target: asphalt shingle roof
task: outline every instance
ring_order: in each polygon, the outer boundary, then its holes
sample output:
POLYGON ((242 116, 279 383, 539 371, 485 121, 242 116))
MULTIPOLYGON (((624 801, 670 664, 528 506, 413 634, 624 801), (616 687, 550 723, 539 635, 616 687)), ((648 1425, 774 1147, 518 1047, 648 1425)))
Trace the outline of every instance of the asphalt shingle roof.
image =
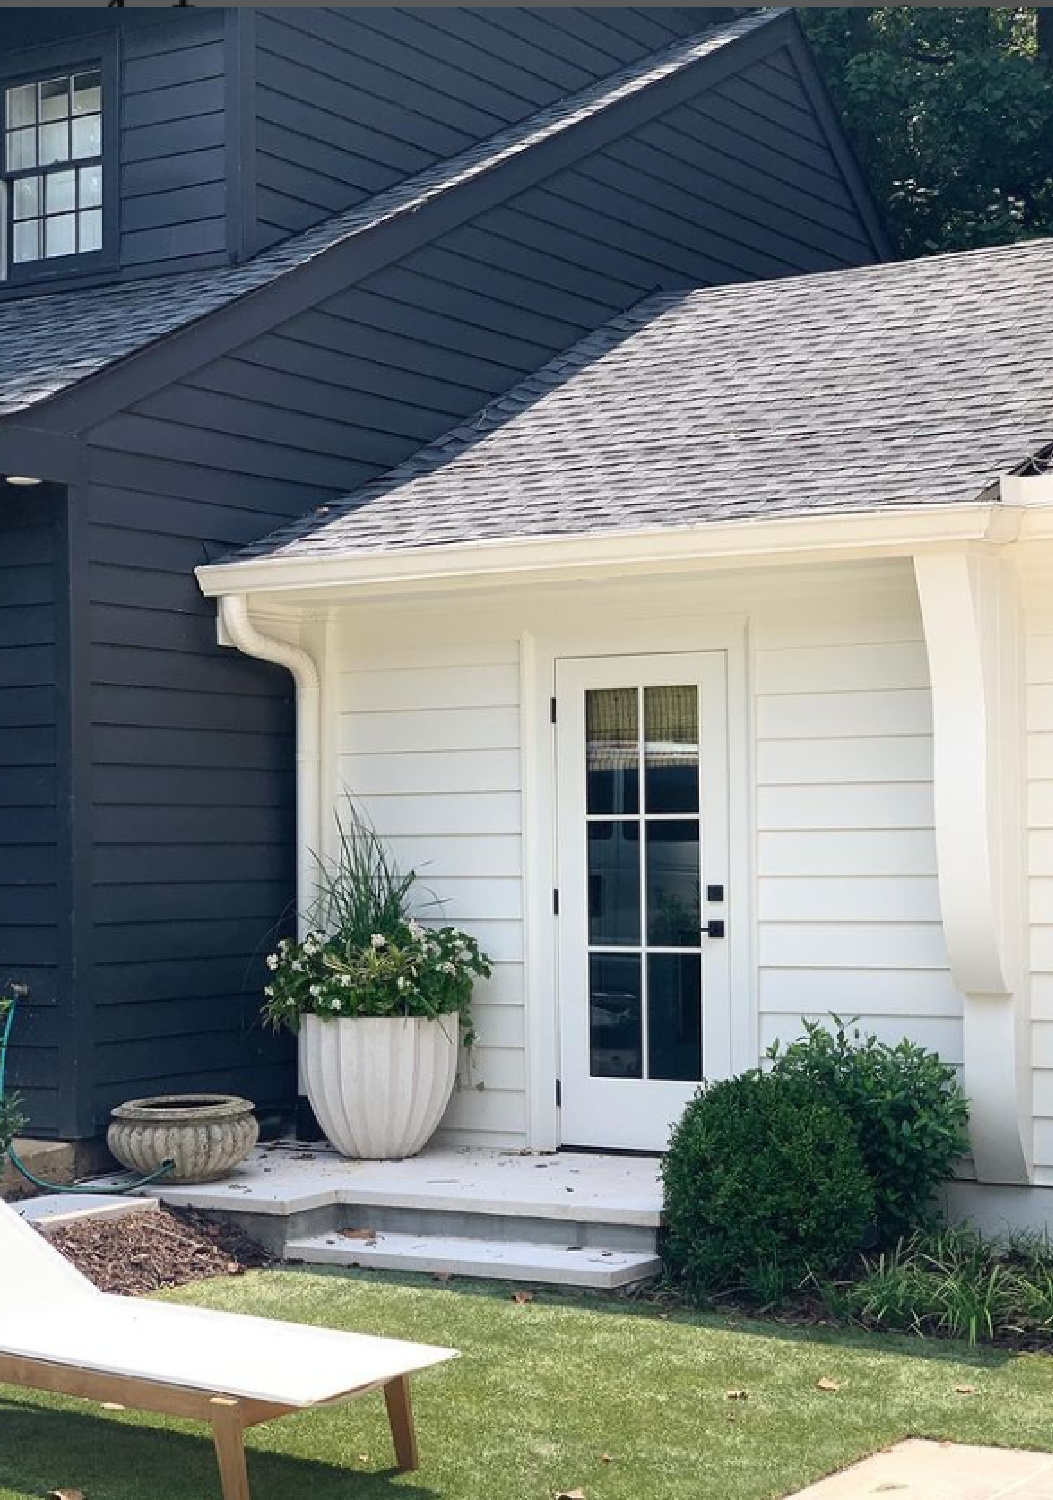
POLYGON ((0 304, 0 418, 45 401, 124 358, 292 272, 337 245, 404 214, 411 213, 436 196, 449 191, 673 75, 787 13, 784 7, 751 14, 670 45, 497 133, 451 159, 443 161, 241 265, 91 289, 19 299, 0 304))
POLYGON ((530 537, 573 535, 806 513, 843 513, 891 506, 967 502, 1053 440, 1053 238, 1014 246, 721 288, 653 295, 595 333, 388 475, 243 550, 240 559, 346 555, 530 537))

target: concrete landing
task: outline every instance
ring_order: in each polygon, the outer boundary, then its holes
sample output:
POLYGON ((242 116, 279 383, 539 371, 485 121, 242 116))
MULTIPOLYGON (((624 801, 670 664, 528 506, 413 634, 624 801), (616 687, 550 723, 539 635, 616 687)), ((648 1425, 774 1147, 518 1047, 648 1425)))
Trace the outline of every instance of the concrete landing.
POLYGON ((975 1500, 1053 1500, 1053 1454, 913 1440, 912 1438, 799 1492, 792 1500, 879 1500, 975 1500))

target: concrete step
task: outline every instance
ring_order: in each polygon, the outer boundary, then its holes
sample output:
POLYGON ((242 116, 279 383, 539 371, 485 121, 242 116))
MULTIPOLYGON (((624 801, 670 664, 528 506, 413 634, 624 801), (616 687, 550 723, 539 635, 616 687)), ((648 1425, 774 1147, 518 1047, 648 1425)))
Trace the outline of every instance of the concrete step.
POLYGON ((289 1261, 374 1269, 434 1273, 594 1289, 608 1291, 653 1277, 661 1270, 661 1261, 653 1251, 634 1251, 523 1241, 467 1238, 379 1231, 366 1238, 364 1230, 342 1235, 339 1231, 289 1240, 284 1253, 289 1261))

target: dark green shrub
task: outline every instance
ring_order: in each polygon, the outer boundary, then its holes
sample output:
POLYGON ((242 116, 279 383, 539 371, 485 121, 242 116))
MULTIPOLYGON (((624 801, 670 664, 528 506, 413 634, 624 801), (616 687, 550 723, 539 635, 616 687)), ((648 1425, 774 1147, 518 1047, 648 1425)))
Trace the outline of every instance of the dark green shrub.
POLYGON ((693 1297, 702 1298, 721 1291, 742 1290, 770 1301, 763 1288, 787 1290, 808 1272, 827 1273, 858 1247, 873 1212, 873 1194, 850 1119, 837 1106, 821 1099, 796 1080, 753 1071, 712 1085, 695 1097, 675 1129, 663 1166, 666 1223, 665 1252, 667 1267, 693 1297))
POLYGON ((855 1030, 850 1038, 840 1017, 833 1016, 833 1034, 817 1022, 805 1023, 806 1036, 782 1050, 777 1042, 768 1053, 775 1075, 798 1081, 845 1111, 855 1125, 860 1149, 874 1185, 875 1211, 874 1230, 879 1246, 887 1246, 934 1222, 933 1196, 939 1184, 950 1176, 955 1164, 968 1150, 967 1103, 952 1069, 934 1053, 907 1040, 891 1045, 855 1030))

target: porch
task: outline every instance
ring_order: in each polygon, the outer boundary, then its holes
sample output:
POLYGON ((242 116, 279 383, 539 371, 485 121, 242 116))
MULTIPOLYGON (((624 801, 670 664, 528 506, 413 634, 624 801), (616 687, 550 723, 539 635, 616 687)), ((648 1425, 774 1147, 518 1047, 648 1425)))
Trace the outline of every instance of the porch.
MULTIPOLYGON (((658 1273, 657 1236, 663 1212, 658 1158, 571 1152, 540 1154, 506 1150, 433 1146, 411 1160, 383 1162, 348 1160, 326 1145, 279 1141, 260 1146, 246 1164, 226 1180, 210 1184, 146 1188, 142 1192, 169 1205, 216 1213, 235 1221, 276 1256, 295 1262, 480 1277, 610 1290, 658 1273)), ((118 1188, 127 1179, 117 1176, 97 1180, 94 1186, 118 1188)))

